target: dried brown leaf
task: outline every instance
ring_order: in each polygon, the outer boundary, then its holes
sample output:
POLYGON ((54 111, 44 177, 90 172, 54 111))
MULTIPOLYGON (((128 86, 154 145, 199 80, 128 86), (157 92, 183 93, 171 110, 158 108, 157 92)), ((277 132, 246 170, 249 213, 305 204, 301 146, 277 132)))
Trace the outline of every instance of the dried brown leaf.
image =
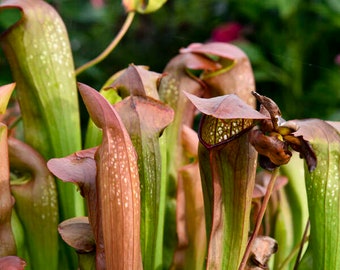
POLYGON ((292 153, 288 150, 287 145, 285 142, 279 139, 275 136, 267 136, 263 134, 261 130, 252 130, 251 133, 250 142, 255 148, 259 154, 265 156, 269 158, 271 162, 278 166, 288 163, 292 155, 292 153))
POLYGON ((255 240, 253 245, 251 249, 251 254, 247 263, 245 270, 257 270, 268 269, 268 265, 267 264, 271 256, 272 255, 277 252, 278 248, 278 245, 275 239, 272 238, 267 236, 258 236, 255 240))

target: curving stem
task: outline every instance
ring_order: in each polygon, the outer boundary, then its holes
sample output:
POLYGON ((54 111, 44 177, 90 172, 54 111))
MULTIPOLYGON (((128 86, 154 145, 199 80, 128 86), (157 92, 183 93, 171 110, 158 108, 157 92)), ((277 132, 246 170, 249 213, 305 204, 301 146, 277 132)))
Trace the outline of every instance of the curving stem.
POLYGON ((260 210, 256 219, 255 227, 253 232, 248 242, 246 249, 239 267, 239 270, 243 270, 247 263, 251 250, 251 248, 257 236, 261 226, 262 220, 264 215, 270 198, 275 184, 275 182, 279 172, 279 167, 276 167, 272 173, 271 178, 266 191, 260 210))
POLYGON ((123 25, 121 29, 117 35, 103 52, 95 58, 76 69, 75 72, 76 76, 77 76, 84 71, 89 68, 95 65, 103 60, 108 56, 121 40, 126 33, 130 26, 132 22, 135 15, 135 12, 129 12, 123 25))

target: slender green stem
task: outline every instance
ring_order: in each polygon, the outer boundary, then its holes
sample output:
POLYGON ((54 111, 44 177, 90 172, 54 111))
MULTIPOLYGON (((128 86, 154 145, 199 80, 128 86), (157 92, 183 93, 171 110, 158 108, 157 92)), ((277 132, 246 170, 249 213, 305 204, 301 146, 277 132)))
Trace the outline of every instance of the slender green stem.
MULTIPOLYGON (((301 255, 300 252, 302 249, 305 243, 306 243, 309 241, 309 237, 310 236, 304 235, 302 240, 297 245, 293 247, 292 251, 290 253, 285 259, 278 267, 278 270, 288 269, 287 268, 289 263, 290 263, 294 256, 295 256, 298 254, 296 262, 298 267, 298 263, 299 265, 301 255)), ((295 263, 294 268, 296 264, 296 263, 295 263)))
POLYGON ((243 270, 246 265, 247 262, 251 251, 251 248, 257 236, 261 226, 262 220, 264 215, 270 198, 274 187, 277 176, 279 172, 279 167, 277 167, 272 173, 270 181, 267 188, 266 193, 264 198, 259 212, 256 221, 254 230, 249 240, 243 257, 239 267, 239 270, 243 270))
POLYGON ((308 220, 306 225, 302 240, 300 246, 299 250, 294 267, 293 269, 296 270, 298 269, 301 257, 304 244, 308 238, 307 234, 308 234, 310 224, 310 220, 308 220))
POLYGON ((77 76, 84 71, 100 62, 108 56, 121 40, 126 33, 130 26, 132 22, 135 15, 135 12, 129 12, 123 25, 121 29, 117 35, 108 46, 102 53, 92 60, 83 65, 76 69, 75 73, 76 75, 77 76))

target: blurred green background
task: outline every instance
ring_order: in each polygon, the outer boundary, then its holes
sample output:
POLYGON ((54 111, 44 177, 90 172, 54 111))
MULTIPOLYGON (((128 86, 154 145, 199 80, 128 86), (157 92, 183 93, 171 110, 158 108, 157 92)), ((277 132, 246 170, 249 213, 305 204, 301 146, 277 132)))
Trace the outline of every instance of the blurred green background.
MULTIPOLYGON (((231 0, 227 1, 209 0, 169 0, 161 9, 154 13, 146 15, 137 14, 130 30, 115 50, 105 61, 81 74, 77 80, 98 88, 115 72, 124 68, 131 63, 149 66, 152 71, 162 72, 168 61, 177 54, 179 49, 195 42, 217 41, 232 42, 241 47, 248 55, 252 63, 256 78, 257 91, 274 99, 279 105, 285 119, 317 117, 323 119, 340 120, 340 1, 336 0, 231 0)), ((95 1, 63 0, 49 1, 58 10, 68 29, 76 67, 94 58, 105 48, 118 32, 126 16, 120 0, 107 0, 97 6, 93 5, 95 1)), ((11 75, 2 51, 0 51, 0 85, 11 82, 11 75)), ((0 14, 0 25, 2 32, 8 23, 8 18, 0 14)))

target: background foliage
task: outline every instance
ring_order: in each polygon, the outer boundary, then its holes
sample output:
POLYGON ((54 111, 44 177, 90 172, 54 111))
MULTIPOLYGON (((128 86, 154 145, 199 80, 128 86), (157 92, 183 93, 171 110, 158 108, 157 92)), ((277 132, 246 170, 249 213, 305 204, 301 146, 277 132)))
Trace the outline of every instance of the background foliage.
MULTIPOLYGON (((88 70, 79 77, 80 81, 100 88, 103 82, 111 75, 131 63, 148 65, 154 71, 162 72, 166 63, 177 53, 179 48, 184 47, 193 42, 202 42, 213 39, 219 41, 230 41, 236 43, 248 54, 256 74, 257 92, 274 98, 287 118, 301 118, 314 117, 337 120, 340 114, 340 39, 340 3, 333 0, 305 0, 283 1, 277 0, 263 1, 245 0, 241 1, 231 0, 227 1, 215 0, 196 1, 192 0, 170 0, 158 12, 147 15, 137 16, 127 35, 112 54, 102 63, 88 70)), ((103 6, 96 7, 89 1, 54 0, 49 2, 57 8, 68 29, 75 61, 77 67, 98 55, 118 32, 125 17, 121 1, 104 1, 103 6)), ((1 51, 0 54, 0 84, 12 82, 7 64, 1 51)), ((8 18, 0 16, 1 29, 5 28, 8 18)))

